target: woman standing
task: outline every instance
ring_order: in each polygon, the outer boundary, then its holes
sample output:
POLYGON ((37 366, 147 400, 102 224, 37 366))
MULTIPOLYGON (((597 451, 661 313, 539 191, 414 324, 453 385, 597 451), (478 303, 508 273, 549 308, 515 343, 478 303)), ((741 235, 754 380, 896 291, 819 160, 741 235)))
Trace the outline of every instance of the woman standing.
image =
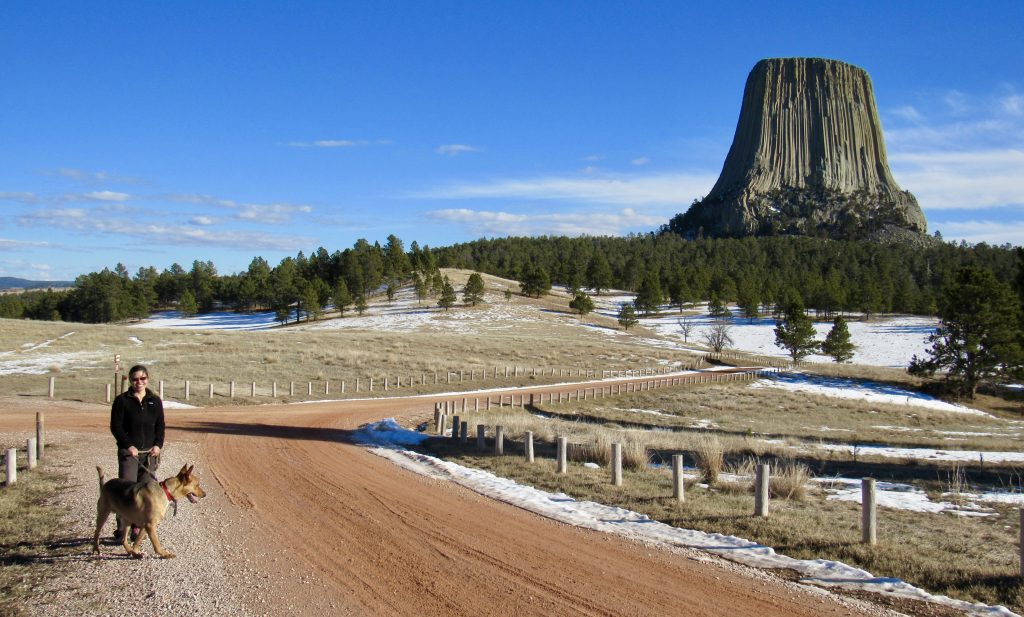
MULTIPOLYGON (((130 388, 116 397, 111 408, 110 429, 117 443, 118 468, 119 478, 133 483, 143 481, 159 481, 149 473, 155 472, 159 465, 159 457, 164 441, 165 426, 162 400, 148 388, 148 369, 142 365, 135 365, 129 370, 130 388)), ((115 537, 120 538, 122 525, 119 517, 115 537)))

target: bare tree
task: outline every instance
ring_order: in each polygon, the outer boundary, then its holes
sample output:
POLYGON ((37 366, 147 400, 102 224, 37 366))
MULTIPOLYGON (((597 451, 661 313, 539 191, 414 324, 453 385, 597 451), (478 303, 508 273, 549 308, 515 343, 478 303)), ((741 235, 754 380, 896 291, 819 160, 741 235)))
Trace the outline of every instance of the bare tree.
POLYGON ((719 353, 725 348, 733 344, 733 340, 730 335, 732 326, 729 319, 725 318, 716 318, 712 323, 711 327, 704 331, 702 337, 703 342, 714 350, 714 352, 719 353))
POLYGON ((693 331, 694 325, 693 320, 685 317, 677 320, 681 333, 684 337, 684 343, 688 343, 688 338, 693 331))

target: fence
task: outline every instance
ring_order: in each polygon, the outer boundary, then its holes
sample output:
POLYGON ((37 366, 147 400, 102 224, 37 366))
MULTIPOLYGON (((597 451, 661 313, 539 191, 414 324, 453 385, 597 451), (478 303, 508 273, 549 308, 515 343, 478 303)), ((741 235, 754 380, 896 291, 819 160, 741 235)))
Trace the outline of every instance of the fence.
MULTIPOLYGON (((25 455, 25 470, 30 471, 36 468, 38 461, 43 460, 45 449, 45 437, 44 416, 40 411, 36 413, 36 437, 26 438, 25 455)), ((6 487, 17 483, 18 461, 18 448, 8 448, 4 457, 6 472, 6 487)))
MULTIPOLYGON (((690 359, 681 366, 631 369, 561 368, 544 367, 499 366, 398 374, 374 375, 332 380, 323 379, 283 382, 273 381, 261 383, 247 379, 247 387, 240 391, 235 380, 219 383, 207 382, 205 391, 202 396, 196 392, 204 390, 191 380, 160 380, 150 383, 161 397, 184 402, 208 400, 218 397, 233 399, 237 397, 255 398, 266 397, 280 399, 286 385, 288 398, 295 398, 297 391, 306 398, 344 397, 374 394, 412 388, 427 390, 439 387, 472 383, 532 379, 542 379, 550 382, 560 379, 593 379, 653 377, 683 370, 691 370, 701 364, 701 359, 690 359)), ((110 403, 116 394, 127 389, 128 381, 118 372, 113 383, 107 382, 102 385, 103 401, 110 403)), ((56 376, 48 376, 47 381, 47 396, 54 400, 63 389, 56 376)), ((75 386, 70 396, 92 398, 91 394, 82 394, 82 380, 71 378, 66 382, 75 386)))

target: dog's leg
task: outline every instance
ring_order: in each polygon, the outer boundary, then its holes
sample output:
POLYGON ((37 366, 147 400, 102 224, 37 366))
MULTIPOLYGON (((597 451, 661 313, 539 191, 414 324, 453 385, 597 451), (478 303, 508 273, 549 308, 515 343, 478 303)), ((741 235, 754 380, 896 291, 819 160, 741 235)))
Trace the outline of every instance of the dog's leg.
POLYGON ((97 514, 96 525, 93 544, 93 553, 97 554, 101 553, 99 542, 100 533, 108 518, 111 510, 108 508, 105 500, 101 498, 97 504, 97 514))
MULTIPOLYGON (((161 557, 166 559, 175 558, 176 556, 173 552, 165 550, 161 545, 156 532, 156 523, 150 523, 146 525, 145 529, 148 534, 156 552, 161 557)), ((140 531, 140 539, 142 535, 140 531)))
POLYGON ((139 550, 139 546, 143 537, 141 533, 136 539, 133 546, 129 541, 129 536, 132 526, 126 521, 123 522, 124 526, 122 530, 122 538, 121 536, 122 545, 130 556, 137 559, 144 557, 144 554, 139 550))

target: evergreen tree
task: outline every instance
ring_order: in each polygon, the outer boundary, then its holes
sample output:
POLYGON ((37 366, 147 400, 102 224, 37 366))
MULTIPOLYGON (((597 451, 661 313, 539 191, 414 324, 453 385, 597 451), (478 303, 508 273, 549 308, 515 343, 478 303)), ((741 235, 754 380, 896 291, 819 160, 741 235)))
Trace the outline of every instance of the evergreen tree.
POLYGON ((628 303, 623 303, 620 308, 617 318, 618 323, 627 331, 631 327, 638 324, 639 320, 636 316, 635 310, 632 304, 628 303))
POLYGON ((532 264, 529 264, 524 270, 520 284, 522 294, 529 297, 534 297, 538 298, 547 293, 551 288, 551 284, 550 277, 545 269, 532 264))
POLYGON ((581 318, 594 310, 594 304, 589 295, 582 291, 577 291, 573 299, 569 304, 569 307, 577 311, 581 318))
POLYGON ((603 252, 599 250, 594 253, 593 257, 588 265, 586 275, 587 283, 587 287, 594 291, 599 297, 602 289, 607 290, 611 287, 613 280, 613 274, 607 258, 603 252))
POLYGON ((354 308, 361 317, 368 308, 368 305, 366 297, 364 293, 360 292, 356 295, 354 304, 354 308))
POLYGON ((1020 372, 1023 363, 1019 327, 1019 302, 1008 285, 997 280, 991 272, 974 266, 960 268, 942 296, 940 309, 941 326, 929 338, 928 358, 913 357, 908 370, 913 375, 930 376, 941 370, 945 371, 947 384, 959 394, 974 398, 979 384, 984 380, 1020 372))
POLYGON ((335 286, 332 298, 335 307, 339 312, 340 316, 344 317, 345 310, 353 303, 353 299, 345 281, 343 278, 339 278, 335 286))
POLYGON ((662 301, 663 296, 658 275, 656 271, 649 271, 642 280, 633 303, 636 310, 645 315, 649 315, 657 311, 662 301))
POLYGON ((783 320, 776 322, 775 335, 775 345, 787 349, 794 362, 799 363, 807 356, 818 350, 820 345, 815 339, 815 331, 811 320, 801 304, 793 303, 786 310, 783 320))
POLYGON ((856 347, 852 342, 846 321, 841 315, 835 318, 833 326, 827 335, 821 347, 823 353, 833 358, 836 363, 842 363, 850 361, 853 357, 856 347))
POLYGON ((514 293, 510 289, 506 288, 503 293, 506 302, 510 302, 514 293))
POLYGON ((423 300, 425 300, 428 294, 428 285, 420 275, 418 272, 413 275, 413 282, 414 290, 417 300, 418 305, 422 305, 423 300))
POLYGON ((720 299, 717 293, 712 293, 708 306, 709 315, 713 317, 727 317, 731 316, 731 312, 725 304, 720 299))
POLYGON ((447 276, 445 276, 443 280, 442 289, 438 300, 437 305, 446 311, 456 304, 457 298, 455 290, 447 276))
POLYGON ((194 295, 191 290, 187 289, 182 292, 181 297, 178 303, 178 309, 183 315, 190 316, 194 315, 198 313, 198 306, 194 295))
POLYGON ((463 291, 463 302, 471 306, 475 306, 483 301, 485 289, 483 279, 479 273, 473 272, 469 277, 463 291))

